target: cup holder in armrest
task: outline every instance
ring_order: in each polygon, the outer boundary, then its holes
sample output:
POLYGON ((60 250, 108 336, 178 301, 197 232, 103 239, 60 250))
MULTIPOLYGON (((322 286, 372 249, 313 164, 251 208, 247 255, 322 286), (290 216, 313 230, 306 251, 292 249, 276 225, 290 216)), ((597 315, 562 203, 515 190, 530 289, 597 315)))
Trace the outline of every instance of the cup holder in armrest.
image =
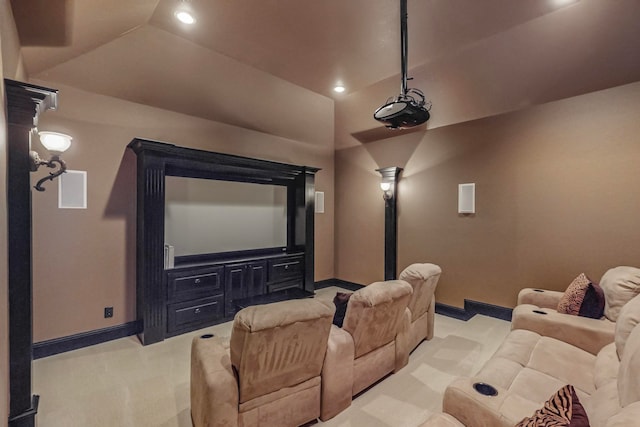
POLYGON ((214 337, 214 334, 212 334, 208 333, 208 334, 201 335, 200 338, 203 339, 209 339, 214 337))
POLYGON ((534 314, 535 313, 538 314, 546 315, 549 314, 545 312, 540 310, 532 310, 534 314))
POLYGON ((495 396, 499 393, 498 392, 496 388, 488 384, 480 382, 473 384, 473 388, 479 393, 486 396, 495 396))
POLYGON ((545 292, 544 290, 540 289, 533 289, 534 292, 541 292, 539 293, 545 292))

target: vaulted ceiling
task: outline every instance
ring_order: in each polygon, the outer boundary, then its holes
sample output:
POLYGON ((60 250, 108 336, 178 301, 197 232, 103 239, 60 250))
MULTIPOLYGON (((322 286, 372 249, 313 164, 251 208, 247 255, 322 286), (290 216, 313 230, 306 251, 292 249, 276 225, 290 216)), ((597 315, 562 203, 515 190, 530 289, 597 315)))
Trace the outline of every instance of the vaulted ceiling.
MULTIPOLYGON (((398 95, 400 83, 399 0, 193 0, 185 2, 198 21, 190 27, 175 20, 174 12, 180 0, 12 0, 13 13, 18 27, 26 71, 30 77, 299 140, 318 143, 317 137, 305 131, 316 116, 335 104, 335 144, 337 149, 389 136, 388 132, 372 119, 372 112, 389 97, 398 95), (348 91, 337 95, 332 89, 337 82, 345 85, 348 91)), ((409 0, 409 50, 410 86, 422 89, 433 103, 429 128, 475 119, 640 80, 640 0, 409 0)))

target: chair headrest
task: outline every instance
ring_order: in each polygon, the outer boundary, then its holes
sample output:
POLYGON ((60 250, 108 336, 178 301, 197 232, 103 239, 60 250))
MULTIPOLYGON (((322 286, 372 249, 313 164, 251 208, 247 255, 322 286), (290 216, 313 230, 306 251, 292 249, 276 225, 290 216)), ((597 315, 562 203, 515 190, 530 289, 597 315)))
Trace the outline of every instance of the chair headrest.
POLYGON ((410 265, 402 271, 399 277, 400 280, 410 281, 413 279, 426 280, 430 277, 441 274, 442 272, 441 268, 438 265, 429 263, 415 263, 410 265))
POLYGON ((602 277, 600 282, 600 286, 603 290, 605 297, 605 309, 604 313, 605 317, 611 321, 616 321, 623 306, 634 297, 640 293, 640 269, 635 267, 619 266, 608 270, 602 277))

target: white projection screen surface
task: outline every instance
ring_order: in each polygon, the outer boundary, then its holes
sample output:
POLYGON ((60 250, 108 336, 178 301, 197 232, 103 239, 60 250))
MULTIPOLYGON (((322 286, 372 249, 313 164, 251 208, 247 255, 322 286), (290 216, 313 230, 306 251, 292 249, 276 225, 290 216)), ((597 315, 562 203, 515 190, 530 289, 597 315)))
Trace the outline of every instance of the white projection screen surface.
POLYGON ((175 256, 180 256, 279 247, 285 247, 287 242, 287 188, 283 186, 167 176, 165 180, 165 244, 174 246, 175 256))

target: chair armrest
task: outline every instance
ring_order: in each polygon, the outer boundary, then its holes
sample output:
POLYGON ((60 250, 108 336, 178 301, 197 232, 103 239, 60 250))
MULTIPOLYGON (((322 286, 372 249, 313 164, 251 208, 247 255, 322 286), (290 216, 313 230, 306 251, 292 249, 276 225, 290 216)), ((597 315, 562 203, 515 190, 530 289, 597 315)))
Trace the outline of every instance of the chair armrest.
POLYGON ((190 388, 192 421, 195 427, 236 427, 238 423, 238 404, 239 394, 237 382, 230 359, 229 351, 225 348, 215 339, 204 339, 197 337, 192 341, 191 356, 191 381, 190 388))
POLYGON ((563 292, 530 288, 525 288, 520 291, 518 296, 517 305, 526 304, 531 304, 543 308, 549 308, 556 309, 560 300, 564 294, 563 292))
POLYGON ((517 306, 513 311, 511 329, 523 329, 538 333, 543 336, 551 337, 575 346, 595 355, 606 345, 614 341, 615 323, 605 319, 595 319, 559 313, 555 309, 545 308, 529 304, 523 304, 517 306), (542 314, 535 311, 546 313, 542 314))
POLYGON ((321 374, 321 412, 320 419, 325 421, 333 417, 351 405, 354 373, 354 360, 355 350, 353 338, 348 332, 332 324, 330 332, 327 349, 321 374))
POLYGON ((411 315, 410 309, 406 308, 402 318, 396 338, 395 347, 395 364, 394 373, 398 372, 401 369, 408 364, 409 356, 411 349, 410 337, 411 315))
POLYGON ((500 387, 494 386, 497 390, 498 394, 494 396, 484 396, 477 392, 473 387, 474 382, 483 382, 476 378, 469 378, 461 377, 454 380, 445 390, 443 398, 443 412, 450 414, 464 425, 472 427, 513 427, 522 417, 517 420, 508 419, 502 412, 505 408, 505 400, 510 396, 506 389, 500 387))

